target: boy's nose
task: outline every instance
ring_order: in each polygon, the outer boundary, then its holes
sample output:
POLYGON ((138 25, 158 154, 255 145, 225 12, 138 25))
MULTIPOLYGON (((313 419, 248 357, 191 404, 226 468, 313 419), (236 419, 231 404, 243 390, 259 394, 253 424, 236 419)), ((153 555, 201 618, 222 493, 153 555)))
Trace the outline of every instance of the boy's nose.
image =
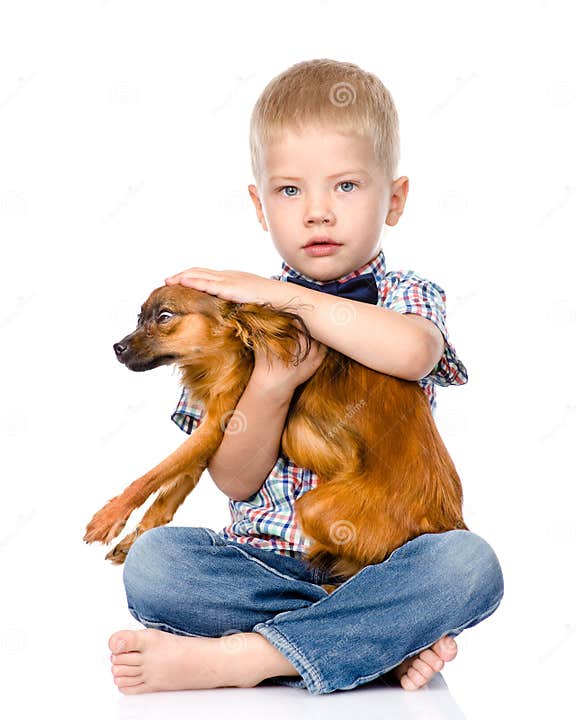
POLYGON ((306 223, 309 225, 313 225, 319 223, 319 222, 324 224, 333 222, 335 217, 333 211, 327 206, 322 206, 318 205, 310 208, 306 214, 306 223))

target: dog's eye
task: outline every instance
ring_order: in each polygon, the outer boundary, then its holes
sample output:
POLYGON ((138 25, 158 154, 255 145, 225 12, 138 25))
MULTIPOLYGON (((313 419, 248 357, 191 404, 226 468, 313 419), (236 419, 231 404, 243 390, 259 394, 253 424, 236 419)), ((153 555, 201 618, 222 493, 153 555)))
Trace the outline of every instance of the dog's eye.
POLYGON ((162 310, 158 315, 157 318, 157 322, 164 322, 168 320, 173 317, 174 313, 171 312, 166 310, 162 310))
POLYGON ((142 322, 142 313, 139 313, 137 317, 137 325, 140 325, 142 322))

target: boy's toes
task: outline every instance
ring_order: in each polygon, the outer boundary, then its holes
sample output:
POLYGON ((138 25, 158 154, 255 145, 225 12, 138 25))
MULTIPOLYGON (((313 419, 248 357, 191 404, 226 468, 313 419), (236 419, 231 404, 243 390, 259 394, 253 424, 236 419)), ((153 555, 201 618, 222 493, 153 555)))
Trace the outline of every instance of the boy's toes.
POLYGON ((142 678, 143 677, 131 678, 133 677, 120 676, 122 677, 117 677, 113 680, 118 688, 132 688, 140 686, 144 684, 142 678))
POLYGON ((118 664, 114 664, 111 668, 112 675, 115 677, 129 677, 133 678, 138 677, 142 677, 142 670, 141 666, 134 666, 118 664))
MULTIPOLYGON (((431 667, 430 665, 425 662, 419 657, 413 659, 411 667, 416 671, 426 684, 436 673, 436 670, 431 667)), ((415 676, 414 681, 418 680, 415 676)))
POLYGON ((430 648, 444 661, 452 661, 456 655, 458 650, 456 642, 451 636, 444 636, 434 643, 430 648))
POLYGON ((135 631, 127 630, 123 630, 112 634, 109 640, 109 648, 113 654, 126 653, 140 650, 140 646, 138 633, 135 631))
POLYGON ((435 672, 439 672, 444 666, 444 662, 440 656, 429 648, 420 653, 418 657, 426 663, 435 672))
POLYGON ((410 667, 407 671, 401 678, 400 682, 403 688, 407 690, 414 690, 418 689, 423 686, 427 683, 427 679, 417 670, 413 667, 410 667))

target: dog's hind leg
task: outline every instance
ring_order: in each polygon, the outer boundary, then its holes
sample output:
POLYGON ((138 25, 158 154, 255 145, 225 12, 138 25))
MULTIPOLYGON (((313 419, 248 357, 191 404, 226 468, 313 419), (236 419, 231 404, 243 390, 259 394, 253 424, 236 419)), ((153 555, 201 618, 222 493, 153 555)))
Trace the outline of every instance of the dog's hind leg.
POLYGON ((167 524, 171 521, 178 508, 198 483, 201 473, 184 472, 173 481, 163 487, 138 524, 135 530, 120 541, 105 557, 116 564, 122 564, 130 548, 138 536, 152 528, 167 524))

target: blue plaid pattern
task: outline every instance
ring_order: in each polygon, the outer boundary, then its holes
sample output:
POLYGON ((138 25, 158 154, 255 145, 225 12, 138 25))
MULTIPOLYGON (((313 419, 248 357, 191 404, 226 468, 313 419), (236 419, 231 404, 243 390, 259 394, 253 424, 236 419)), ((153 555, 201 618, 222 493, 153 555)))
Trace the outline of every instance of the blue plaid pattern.
MULTIPOLYGON (((282 453, 258 492, 243 502, 228 499, 232 522, 220 531, 222 537, 299 558, 311 543, 301 534, 295 520, 294 503, 304 493, 316 487, 318 477, 311 470, 298 467, 282 453)), ((417 313, 430 320, 439 328, 445 340, 444 353, 438 363, 427 376, 418 381, 427 395, 433 415, 436 408, 436 386, 463 385, 468 381, 467 371, 449 340, 446 324, 446 298, 444 290, 440 286, 410 270, 386 272, 385 259, 382 249, 377 256, 363 266, 338 280, 342 282, 358 275, 370 272, 374 275, 379 293, 377 305, 403 313, 417 313)), ((203 406, 189 397, 184 389, 171 419, 188 435, 199 425, 204 413, 203 406)), ((271 278, 287 282, 288 277, 300 277, 313 282, 319 282, 304 275, 282 262, 281 273, 271 278)))

